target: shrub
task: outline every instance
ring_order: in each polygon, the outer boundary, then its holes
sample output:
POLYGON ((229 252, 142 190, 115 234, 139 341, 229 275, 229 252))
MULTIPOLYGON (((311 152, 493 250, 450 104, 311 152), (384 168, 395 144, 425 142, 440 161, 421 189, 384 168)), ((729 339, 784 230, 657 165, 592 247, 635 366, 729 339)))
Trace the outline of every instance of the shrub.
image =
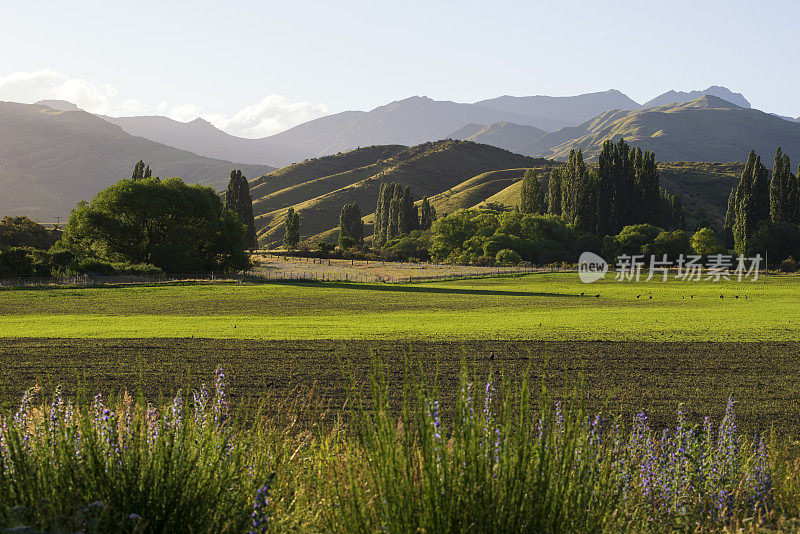
POLYGON ((800 266, 791 256, 781 262, 779 266, 779 270, 783 272, 793 273, 798 271, 799 268, 800 270, 800 266))
POLYGON ((521 258, 518 253, 510 249, 501 249, 497 254, 495 260, 497 264, 502 265, 516 265, 521 262, 521 258))

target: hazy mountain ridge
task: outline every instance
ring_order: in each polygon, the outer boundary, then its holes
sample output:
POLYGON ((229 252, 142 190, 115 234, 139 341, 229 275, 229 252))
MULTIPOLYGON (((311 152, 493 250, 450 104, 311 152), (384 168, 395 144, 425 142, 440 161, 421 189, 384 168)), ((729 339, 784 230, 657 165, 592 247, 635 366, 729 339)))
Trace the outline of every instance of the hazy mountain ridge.
POLYGON ((563 97, 557 97, 541 95, 537 96, 517 97, 505 95, 497 98, 480 101, 475 104, 500 111, 543 117, 559 124, 558 128, 553 128, 549 131, 565 127, 577 125, 606 111, 618 109, 637 109, 643 107, 623 93, 615 89, 606 91, 563 97))
POLYGON ((697 90, 688 92, 671 90, 664 93, 656 97, 645 103, 642 107, 647 108, 670 104, 677 104, 689 102, 707 95, 717 97, 740 107, 751 108, 750 102, 740 93, 735 93, 725 87, 719 86, 711 86, 703 91, 697 90))
POLYGON ((131 134, 208 157, 280 166, 310 158, 345 152, 364 146, 395 144, 410 146, 446 138, 473 139, 481 129, 506 122, 505 133, 500 134, 495 126, 473 140, 525 153, 536 153, 554 148, 553 137, 537 144, 538 131, 530 131, 530 140, 522 130, 513 135, 508 135, 515 125, 531 127, 551 133, 559 133, 562 143, 569 140, 563 128, 573 128, 611 111, 628 111, 668 104, 688 102, 706 94, 720 97, 743 107, 750 107, 749 102, 740 94, 718 85, 702 91, 668 91, 642 106, 617 89, 565 97, 537 96, 504 96, 468 103, 434 100, 420 95, 392 102, 367 111, 346 111, 312 120, 271 136, 259 139, 246 139, 227 134, 202 119, 184 123, 163 117, 103 117, 131 134))
POLYGON ((130 177, 134 164, 141 159, 149 163, 154 173, 162 177, 179 176, 189 183, 209 184, 218 190, 225 188, 232 168, 241 168, 246 175, 257 176, 272 170, 269 166, 247 165, 207 158, 125 133, 121 128, 85 111, 62 111, 43 105, 0 102, 0 215, 24 214, 50 223, 57 217, 66 217, 80 200, 91 200, 97 192, 122 178, 130 177))
POLYGON ((519 125, 503 121, 473 131, 477 125, 472 123, 450 134, 448 138, 467 140, 499 147, 514 152, 521 153, 530 143, 530 139, 538 139, 548 133, 533 126, 519 125))

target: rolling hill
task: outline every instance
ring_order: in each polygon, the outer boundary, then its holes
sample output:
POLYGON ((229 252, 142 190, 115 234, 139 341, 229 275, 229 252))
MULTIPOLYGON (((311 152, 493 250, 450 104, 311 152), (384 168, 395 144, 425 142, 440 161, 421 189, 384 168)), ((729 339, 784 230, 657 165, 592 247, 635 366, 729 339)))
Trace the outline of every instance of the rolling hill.
MULTIPOLYGON (((304 240, 336 242, 339 210, 346 203, 357 201, 362 210, 366 237, 371 236, 374 219, 374 208, 380 184, 393 181, 410 186, 417 201, 427 195, 440 216, 463 209, 496 203, 512 208, 519 205, 522 177, 527 169, 534 169, 543 179, 561 162, 527 157, 487 145, 467 141, 447 140, 408 148, 396 145, 368 147, 333 156, 309 160, 280 169, 251 181, 258 234, 261 245, 278 246, 283 236, 283 224, 288 207, 294 208, 301 215, 301 235, 304 240)), ((720 227, 723 222, 729 191, 737 183, 743 167, 737 163, 680 163, 659 163, 660 182, 662 187, 681 196, 686 207, 690 224, 702 222, 720 227)))
POLYGON ((624 138, 630 143, 655 152, 658 161, 722 161, 742 161, 753 147, 763 158, 769 159, 779 145, 788 153, 800 158, 800 125, 758 110, 740 107, 717 97, 706 95, 688 103, 670 104, 638 110, 607 112, 577 127, 564 129, 541 137, 524 149, 522 153, 557 159, 565 159, 571 149, 581 148, 587 160, 597 157, 604 141, 624 138))
POLYGON ((0 102, 0 215, 26 215, 47 222, 67 216, 80 200, 90 200, 97 192, 124 177, 129 177, 135 163, 141 159, 149 163, 157 176, 180 176, 188 182, 214 186, 218 190, 226 187, 231 169, 240 167, 247 176, 258 176, 270 171, 271 167, 259 165, 246 165, 207 158, 125 133, 121 128, 86 112, 57 110, 45 105, 0 102))
MULTIPOLYGON (((397 182, 409 185, 415 198, 429 197, 446 192, 467 180, 487 171, 513 169, 512 174, 521 178, 522 169, 542 164, 546 162, 517 154, 495 147, 464 141, 447 140, 410 147, 385 158, 364 157, 365 151, 372 151, 378 147, 357 150, 337 156, 315 160, 280 170, 251 182, 254 193, 254 211, 260 243, 275 244, 283 237, 283 222, 287 208, 292 207, 301 215, 301 235, 305 239, 325 233, 337 226, 340 209, 346 203, 357 201, 366 216, 373 212, 381 183, 397 182), (278 179, 286 188, 259 195, 259 185, 278 179), (343 171, 341 165, 333 165, 345 160, 356 161, 360 166, 343 171), (330 168, 331 174, 319 176, 330 168), (325 170, 320 170, 323 161, 325 170)), ((367 226, 367 234, 371 234, 371 227, 367 226)))

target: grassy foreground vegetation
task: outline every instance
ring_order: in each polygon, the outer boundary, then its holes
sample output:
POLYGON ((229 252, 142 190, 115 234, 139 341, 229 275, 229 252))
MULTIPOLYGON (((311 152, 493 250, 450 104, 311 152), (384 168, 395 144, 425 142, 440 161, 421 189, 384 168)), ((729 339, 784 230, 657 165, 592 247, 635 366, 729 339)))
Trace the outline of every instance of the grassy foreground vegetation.
POLYGON ((361 284, 272 283, 260 285, 165 285, 107 288, 17 290, 0 292, 0 337, 119 338, 186 337, 257 339, 507 339, 670 341, 800 341, 800 304, 795 297, 800 289, 800 277, 771 275, 754 282, 616 282, 608 280, 590 285, 582 284, 575 273, 545 273, 522 276, 399 285, 361 284))
POLYGON ((462 365, 455 400, 440 403, 437 379, 406 363, 403 388, 393 388, 384 368, 376 360, 366 392, 355 381, 350 396, 354 416, 311 427, 296 426, 293 417, 303 406, 289 406, 283 418, 231 413, 223 372, 218 369, 213 392, 205 387, 177 394, 171 402, 154 406, 124 395, 115 404, 98 395, 90 400, 68 401, 56 390, 52 397, 36 403, 28 392, 15 413, 4 415, 0 429, 0 522, 11 527, 25 526, 43 530, 146 532, 282 532, 288 530, 342 532, 498 532, 594 532, 686 530, 716 530, 726 527, 793 529, 798 512, 798 466, 788 458, 787 443, 773 436, 746 436, 737 431, 734 400, 730 399, 723 419, 692 426, 679 411, 675 425, 662 431, 652 430, 644 413, 631 419, 584 411, 579 388, 568 403, 532 400, 528 379, 492 377, 479 381, 462 365))

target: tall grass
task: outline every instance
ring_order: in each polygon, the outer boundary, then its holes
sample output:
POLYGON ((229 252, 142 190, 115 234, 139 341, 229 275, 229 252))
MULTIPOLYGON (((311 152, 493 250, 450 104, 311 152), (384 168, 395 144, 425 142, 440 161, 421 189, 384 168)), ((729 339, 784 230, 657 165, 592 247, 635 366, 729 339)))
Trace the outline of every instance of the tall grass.
POLYGON ((32 392, 26 393, 18 410, 0 420, 0 526, 25 526, 39 531, 132 532, 259 532, 310 531, 363 532, 594 532, 787 528, 798 515, 800 467, 788 441, 743 436, 737 429, 733 399, 722 421, 690 426, 681 412, 673 428, 652 429, 643 413, 631 420, 586 413, 575 394, 566 404, 548 401, 547 391, 532 392, 527 379, 490 379, 480 382, 464 367, 454 401, 443 401, 435 379, 408 369, 399 389, 391 384, 379 362, 365 392, 354 386, 350 414, 322 425, 302 428, 295 423, 300 404, 288 405, 288 419, 267 417, 261 412, 234 416, 229 411, 223 372, 218 371, 213 388, 178 393, 171 403, 156 407, 126 395, 109 407, 100 395, 85 401, 65 401, 57 391, 46 401, 34 402, 32 392))

